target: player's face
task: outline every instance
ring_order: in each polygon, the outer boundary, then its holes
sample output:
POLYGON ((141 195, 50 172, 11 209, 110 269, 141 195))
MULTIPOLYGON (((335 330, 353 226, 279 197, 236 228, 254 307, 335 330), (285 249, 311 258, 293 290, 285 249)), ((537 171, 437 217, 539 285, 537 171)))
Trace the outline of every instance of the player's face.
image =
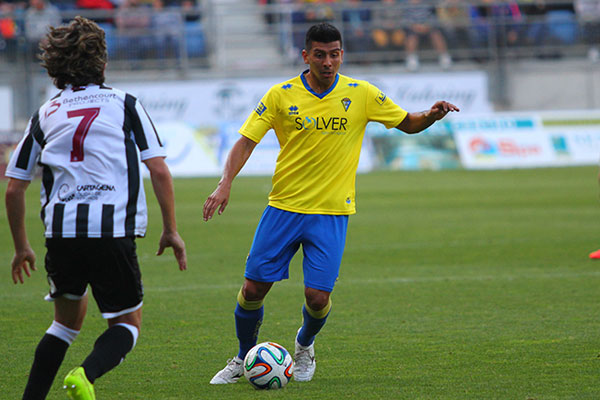
POLYGON ((312 42, 311 50, 303 50, 302 54, 305 64, 309 65, 310 72, 317 80, 322 85, 326 87, 330 86, 333 82, 340 67, 343 61, 343 52, 339 41, 335 41, 330 43, 312 42))

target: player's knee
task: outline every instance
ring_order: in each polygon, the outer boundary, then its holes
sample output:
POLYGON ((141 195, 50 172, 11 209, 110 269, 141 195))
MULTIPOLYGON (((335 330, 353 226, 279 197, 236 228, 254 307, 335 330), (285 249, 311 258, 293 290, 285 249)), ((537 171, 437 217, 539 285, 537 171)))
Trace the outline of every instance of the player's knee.
POLYGON ((251 300, 245 297, 243 288, 238 292, 237 301, 240 307, 244 309, 244 310, 251 311, 257 310, 261 308, 263 304, 263 300, 262 298, 258 300, 251 300))
POLYGON ((272 285, 272 283, 263 282, 259 282, 246 279, 242 288, 240 292, 244 299, 248 301, 262 301, 265 297, 272 285))
POLYGON ((46 333, 54 336, 64 341, 69 345, 71 345, 78 335, 80 331, 78 330, 71 329, 64 325, 54 320, 51 325, 47 330, 46 333))
POLYGON ((306 288, 305 293, 306 300, 306 304, 311 310, 316 311, 320 311, 324 309, 330 305, 330 293, 315 289, 306 288))

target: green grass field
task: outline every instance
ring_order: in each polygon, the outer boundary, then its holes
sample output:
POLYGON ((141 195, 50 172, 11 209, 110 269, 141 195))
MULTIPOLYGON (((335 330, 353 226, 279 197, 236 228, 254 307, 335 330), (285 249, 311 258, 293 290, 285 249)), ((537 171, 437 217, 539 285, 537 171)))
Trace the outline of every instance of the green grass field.
MULTIPOLYGON (((144 325, 137 346, 122 365, 95 382, 98 399, 307 399, 600 399, 600 332, 599 313, 600 261, 589 261, 587 253, 600 247, 600 208, 595 166, 576 168, 492 171, 381 172, 357 177, 358 213, 351 217, 346 250, 338 283, 333 294, 333 311, 316 343, 317 371, 311 383, 292 382, 282 391, 258 392, 245 382, 224 386, 209 386, 208 381, 236 351, 233 311, 254 229, 265 206, 270 178, 237 178, 227 212, 205 224, 201 218, 202 205, 218 178, 175 180, 179 228, 187 243, 189 271, 179 272, 171 254, 155 257, 160 225, 159 211, 151 190, 147 190, 151 220, 147 238, 137 241, 145 288, 144 325)), ((12 246, 3 207, 1 214, 0 264, 4 267, 0 287, 0 399, 20 399, 36 344, 52 321, 52 306, 42 300, 47 288, 43 263, 44 252, 38 200, 39 182, 34 182, 28 193, 30 239, 38 257, 38 272, 23 285, 13 285, 9 275, 12 246)), ((291 267, 291 279, 275 285, 265 303, 265 321, 259 339, 276 341, 293 351, 294 335, 301 322, 302 289, 301 254, 296 255, 291 267)), ((65 372, 82 361, 105 325, 92 300, 81 335, 71 347, 48 398, 63 399, 60 387, 65 372)), ((6 182, 0 182, 2 198, 6 182)))

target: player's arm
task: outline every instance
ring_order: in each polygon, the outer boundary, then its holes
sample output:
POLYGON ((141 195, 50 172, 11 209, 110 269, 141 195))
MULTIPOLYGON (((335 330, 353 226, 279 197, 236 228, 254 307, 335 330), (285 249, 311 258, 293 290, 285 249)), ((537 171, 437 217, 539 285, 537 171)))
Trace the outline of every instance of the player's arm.
POLYGON ((211 219, 217 209, 219 215, 223 213, 227 205, 229 200, 232 182, 249 158, 257 144, 257 143, 246 137, 242 136, 234 145, 229 154, 226 162, 222 178, 219 182, 217 187, 213 193, 209 196, 204 204, 203 211, 203 217, 205 221, 211 219))
POLYGON ((11 178, 8 183, 5 196, 5 203, 8 220, 14 244, 15 253, 11 263, 13 281, 16 285, 17 282, 24 283, 23 270, 28 277, 32 276, 30 270, 36 270, 35 264, 36 258, 35 254, 28 241, 25 224, 25 193, 31 181, 28 181, 11 178))
POLYGON ((452 104, 445 101, 437 101, 428 111, 408 113, 404 119, 396 128, 406 133, 411 134, 417 133, 422 131, 430 126, 435 122, 445 117, 447 113, 460 111, 459 108, 452 104))
POLYGON ((163 229, 159 243, 159 248, 156 255, 161 255, 166 247, 172 247, 179 266, 179 270, 187 270, 187 260, 185 244, 177 231, 175 213, 175 206, 173 182, 169 169, 163 157, 155 157, 143 161, 149 170, 154 192, 159 204, 161 211, 163 223, 163 229))

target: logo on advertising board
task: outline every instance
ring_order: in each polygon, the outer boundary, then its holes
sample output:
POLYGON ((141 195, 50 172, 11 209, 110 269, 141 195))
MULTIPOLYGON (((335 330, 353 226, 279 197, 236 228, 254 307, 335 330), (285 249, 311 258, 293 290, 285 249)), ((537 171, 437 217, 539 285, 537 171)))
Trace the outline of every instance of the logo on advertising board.
POLYGON ((501 157, 521 157, 536 156, 542 153, 542 149, 540 145, 529 143, 530 144, 518 143, 514 138, 500 138, 494 141, 488 138, 487 139, 480 136, 476 136, 469 141, 469 148, 472 154, 476 157, 490 157, 494 156, 501 157))

